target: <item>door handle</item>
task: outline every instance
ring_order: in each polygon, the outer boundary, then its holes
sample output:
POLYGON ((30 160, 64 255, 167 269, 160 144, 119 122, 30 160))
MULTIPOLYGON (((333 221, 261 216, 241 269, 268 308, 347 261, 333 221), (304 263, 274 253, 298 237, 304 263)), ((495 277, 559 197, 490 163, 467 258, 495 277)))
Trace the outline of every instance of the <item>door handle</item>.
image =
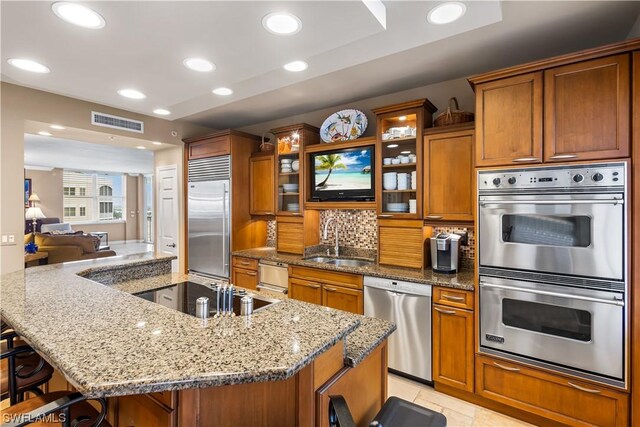
POLYGON ((320 285, 308 284, 303 284, 303 286, 305 286, 309 287, 313 289, 319 289, 320 287, 320 285))
POLYGON ((574 388, 584 392, 590 393, 597 394, 601 393, 601 390, 585 388, 568 381, 568 385, 569 385, 574 388))
POLYGON ((168 247, 175 248, 176 246, 176 244, 174 243, 170 244, 165 245, 168 247))
POLYGON ((623 307, 626 303, 624 301, 615 299, 608 300, 586 296, 555 292, 516 287, 512 286, 499 285, 482 282, 480 282, 480 288, 493 288, 501 290, 529 293, 573 300, 578 300, 614 305, 623 307))
POLYGON ((519 162, 528 162, 539 161, 539 158, 535 157, 524 157, 520 158, 517 158, 512 160, 512 162, 518 163, 519 162))
POLYGON ((324 289, 329 292, 334 292, 337 290, 334 288, 330 288, 332 287, 325 286, 324 289))
POLYGON ((444 310, 437 307, 433 307, 433 309, 441 313, 446 314, 455 315, 456 313, 455 311, 449 310, 444 310))
POLYGON ((493 362, 494 365, 504 370, 510 371, 513 372, 519 372, 520 370, 519 368, 511 367, 506 366, 496 362, 493 362))
POLYGON ((563 154, 559 155, 554 155, 549 157, 549 159, 555 160, 566 159, 570 159, 577 158, 578 156, 574 154, 563 154))
POLYGON ((442 216, 430 215, 428 216, 426 216, 425 219, 430 219, 437 220, 435 219, 440 219, 444 218, 442 216))
POLYGON ((606 204, 621 205, 625 202, 620 199, 613 198, 611 199, 595 199, 591 200, 585 199, 563 200, 504 200, 498 201, 484 200, 480 200, 479 204, 483 207, 487 207, 490 205, 494 206, 507 205, 579 205, 606 204))
POLYGON ((442 297, 449 300, 456 301, 464 301, 465 299, 464 297, 460 297, 448 295, 446 294, 442 294, 442 297))

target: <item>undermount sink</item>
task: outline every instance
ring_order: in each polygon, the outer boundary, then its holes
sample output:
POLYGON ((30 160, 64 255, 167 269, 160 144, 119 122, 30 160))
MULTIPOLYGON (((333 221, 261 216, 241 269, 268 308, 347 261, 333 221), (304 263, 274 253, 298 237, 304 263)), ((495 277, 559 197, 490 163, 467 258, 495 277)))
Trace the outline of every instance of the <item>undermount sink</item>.
POLYGON ((332 264, 339 266, 358 267, 365 266, 373 264, 373 262, 372 261, 356 259, 333 259, 333 260, 326 262, 332 264))
POLYGON ((338 266, 357 267, 366 266, 374 263, 371 261, 359 259, 337 258, 326 257, 322 256, 318 256, 316 257, 306 258, 305 260, 309 261, 322 263, 331 264, 338 266))

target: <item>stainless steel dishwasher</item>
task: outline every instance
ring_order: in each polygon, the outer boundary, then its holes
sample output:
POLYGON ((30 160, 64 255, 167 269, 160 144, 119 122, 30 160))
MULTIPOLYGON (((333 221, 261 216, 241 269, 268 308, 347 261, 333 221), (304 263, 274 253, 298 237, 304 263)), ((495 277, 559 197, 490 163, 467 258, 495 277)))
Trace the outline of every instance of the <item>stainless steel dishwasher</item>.
POLYGON ((398 329, 389 337, 388 366, 390 370, 427 382, 432 382, 431 310, 432 292, 432 286, 429 285, 365 276, 364 281, 364 316, 375 317, 396 323, 398 329))

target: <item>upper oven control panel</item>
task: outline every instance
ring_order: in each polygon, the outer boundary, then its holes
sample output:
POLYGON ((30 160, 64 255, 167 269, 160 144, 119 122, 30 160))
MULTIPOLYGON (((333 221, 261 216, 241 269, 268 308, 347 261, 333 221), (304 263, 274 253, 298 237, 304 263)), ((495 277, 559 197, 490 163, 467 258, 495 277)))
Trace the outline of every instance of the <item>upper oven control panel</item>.
POLYGON ((534 167, 514 169, 492 170, 483 170, 478 172, 478 189, 482 191, 518 189, 542 189, 546 188, 561 189, 625 187, 625 163, 606 163, 604 164, 584 164, 572 166, 534 167))

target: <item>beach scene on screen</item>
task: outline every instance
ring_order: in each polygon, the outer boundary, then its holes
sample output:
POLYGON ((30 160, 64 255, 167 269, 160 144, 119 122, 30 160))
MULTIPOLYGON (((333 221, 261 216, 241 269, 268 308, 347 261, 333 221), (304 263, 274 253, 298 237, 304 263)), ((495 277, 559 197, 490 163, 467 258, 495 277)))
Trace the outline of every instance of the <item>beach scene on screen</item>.
POLYGON ((316 190, 321 191, 350 190, 365 190, 371 188, 371 175, 372 160, 371 158, 372 150, 370 149, 322 155, 315 157, 315 180, 316 190))

